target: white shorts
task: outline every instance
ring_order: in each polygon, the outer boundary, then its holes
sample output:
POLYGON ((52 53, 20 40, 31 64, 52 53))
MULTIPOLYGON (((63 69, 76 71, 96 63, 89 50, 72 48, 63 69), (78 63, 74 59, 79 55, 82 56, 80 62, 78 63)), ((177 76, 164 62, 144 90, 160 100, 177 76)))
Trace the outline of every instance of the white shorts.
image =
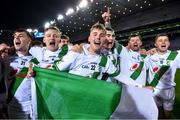
POLYGON ((172 111, 173 109, 174 102, 175 98, 175 89, 173 86, 172 88, 166 89, 155 89, 154 94, 154 99, 158 107, 162 107, 166 110, 168 111, 172 111))

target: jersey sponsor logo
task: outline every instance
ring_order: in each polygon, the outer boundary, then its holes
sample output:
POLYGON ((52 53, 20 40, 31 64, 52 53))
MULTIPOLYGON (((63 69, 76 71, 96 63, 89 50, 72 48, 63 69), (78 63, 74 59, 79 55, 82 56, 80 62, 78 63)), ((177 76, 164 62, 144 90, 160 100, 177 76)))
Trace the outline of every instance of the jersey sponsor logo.
POLYGON ((45 68, 49 69, 52 68, 52 65, 50 64, 45 67, 45 68))
POLYGON ((12 62, 14 63, 18 63, 18 61, 16 60, 14 61, 12 62))
POLYGON ((153 70, 154 73, 157 73, 159 69, 159 67, 154 67, 153 70))
POLYGON ((140 64, 136 63, 132 65, 131 70, 133 71, 137 69, 139 65, 140 64))
POLYGON ((89 66, 87 65, 82 65, 82 68, 85 69, 89 69, 89 66))
POLYGON ((97 64, 99 63, 93 62, 89 63, 92 64, 98 65, 97 64))

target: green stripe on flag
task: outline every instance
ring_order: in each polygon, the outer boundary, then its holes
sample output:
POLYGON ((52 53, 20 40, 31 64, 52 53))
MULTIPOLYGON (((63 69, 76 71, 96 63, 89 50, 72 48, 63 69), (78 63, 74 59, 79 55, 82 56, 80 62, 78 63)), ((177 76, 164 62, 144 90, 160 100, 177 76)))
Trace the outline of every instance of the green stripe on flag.
POLYGON ((121 93, 122 86, 120 86, 116 84, 106 82, 94 79, 87 78, 80 76, 74 75, 67 73, 35 67, 34 69, 36 72, 35 82, 36 82, 37 89, 38 117, 40 119, 52 119, 50 118, 59 119, 108 119, 115 110, 119 103, 119 101, 121 93))

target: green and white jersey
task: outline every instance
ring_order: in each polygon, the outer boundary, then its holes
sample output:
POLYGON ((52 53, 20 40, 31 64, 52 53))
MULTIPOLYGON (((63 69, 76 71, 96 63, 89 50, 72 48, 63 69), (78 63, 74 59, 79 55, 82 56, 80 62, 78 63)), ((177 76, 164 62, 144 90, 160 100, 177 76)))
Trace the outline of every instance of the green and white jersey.
POLYGON ((30 62, 32 58, 33 57, 29 55, 25 56, 21 54, 16 54, 18 55, 12 56, 10 58, 10 74, 9 79, 13 79, 10 81, 12 81, 9 88, 8 101, 9 104, 8 105, 9 118, 18 118, 20 119, 25 117, 25 114, 28 115, 30 114, 32 109, 31 108, 31 79, 26 78, 27 70, 30 64, 30 62))
POLYGON ((17 74, 24 68, 28 68, 31 60, 32 58, 32 56, 30 55, 25 56, 21 54, 17 54, 14 56, 12 56, 9 58, 10 62, 10 66, 12 69, 10 74, 13 75, 17 74))
MULTIPOLYGON (((29 51, 32 55, 35 59, 36 58, 33 62, 36 62, 34 63, 38 64, 39 67, 46 68, 51 68, 52 66, 56 60, 60 59, 60 54, 62 51, 62 49, 60 48, 57 50, 53 52, 49 50, 45 47, 39 47, 35 46, 37 47, 31 47, 30 51, 29 51)), ((70 47, 68 47, 67 50, 67 52, 69 48, 70 50, 70 47)))
POLYGON ((132 51, 133 50, 128 50, 127 48, 123 47, 120 56, 119 54, 120 58, 120 66, 121 72, 125 75, 129 77, 138 83, 142 85, 145 85, 146 83, 146 78, 147 74, 146 71, 148 68, 148 66, 145 61, 144 63, 144 58, 140 53, 132 51))
POLYGON ((149 61, 150 68, 149 73, 149 78, 152 85, 158 89, 165 89, 170 88, 176 85, 176 83, 174 81, 176 70, 178 68, 180 68, 180 56, 177 51, 172 52, 170 51, 166 51, 168 52, 162 55, 157 53, 149 57, 148 61, 149 61))
POLYGON ((90 54, 86 48, 85 46, 83 54, 78 53, 71 51, 68 52, 62 59, 62 60, 55 63, 55 68, 61 71, 69 71, 69 73, 70 73, 87 77, 96 78, 101 80, 103 74, 105 73, 109 74, 110 77, 114 78, 122 83, 129 85, 138 86, 143 87, 129 78, 119 73, 119 71, 113 64, 111 60, 107 57, 103 57, 103 55, 95 54, 90 54), (103 66, 100 65, 104 62, 101 61, 105 61, 105 65, 103 66), (101 59, 104 58, 106 59, 101 59))
MULTIPOLYGON (((99 64, 101 60, 101 56, 96 54, 86 54, 86 55, 71 51, 69 51, 62 59, 62 60, 56 63, 58 69, 62 71, 69 71, 69 73, 70 73, 87 77, 93 77, 93 74, 96 70, 96 72, 100 72, 104 71, 103 72, 113 73, 117 70, 114 68, 110 69, 108 64, 107 64, 106 63, 106 67, 102 69, 99 66, 99 64)), ((101 79, 101 77, 100 77, 102 74, 99 77, 98 75, 98 79, 101 79)), ((107 62, 107 63, 109 63, 109 58, 107 62)))

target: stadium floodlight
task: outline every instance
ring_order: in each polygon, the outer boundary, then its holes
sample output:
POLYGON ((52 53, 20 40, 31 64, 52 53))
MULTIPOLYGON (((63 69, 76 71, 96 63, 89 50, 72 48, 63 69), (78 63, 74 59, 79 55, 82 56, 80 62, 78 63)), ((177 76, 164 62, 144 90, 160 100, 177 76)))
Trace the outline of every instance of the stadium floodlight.
POLYGON ((39 31, 36 29, 33 30, 34 34, 35 33, 39 31))
POLYGON ((28 28, 27 31, 31 33, 32 31, 32 29, 28 28))
POLYGON ((57 18, 57 20, 61 20, 65 17, 61 14, 59 14, 57 18))
POLYGON ((51 23, 50 24, 52 25, 56 22, 54 20, 49 22, 51 23))
POLYGON ((48 23, 47 21, 44 26, 46 28, 48 28, 50 25, 49 21, 48 23))
POLYGON ((82 0, 79 5, 79 8, 83 8, 87 7, 88 3, 88 1, 86 0, 82 0))
POLYGON ((73 8, 69 8, 66 13, 66 16, 74 13, 74 9, 73 8))
POLYGON ((76 11, 79 11, 80 8, 77 6, 76 7, 76 11))

